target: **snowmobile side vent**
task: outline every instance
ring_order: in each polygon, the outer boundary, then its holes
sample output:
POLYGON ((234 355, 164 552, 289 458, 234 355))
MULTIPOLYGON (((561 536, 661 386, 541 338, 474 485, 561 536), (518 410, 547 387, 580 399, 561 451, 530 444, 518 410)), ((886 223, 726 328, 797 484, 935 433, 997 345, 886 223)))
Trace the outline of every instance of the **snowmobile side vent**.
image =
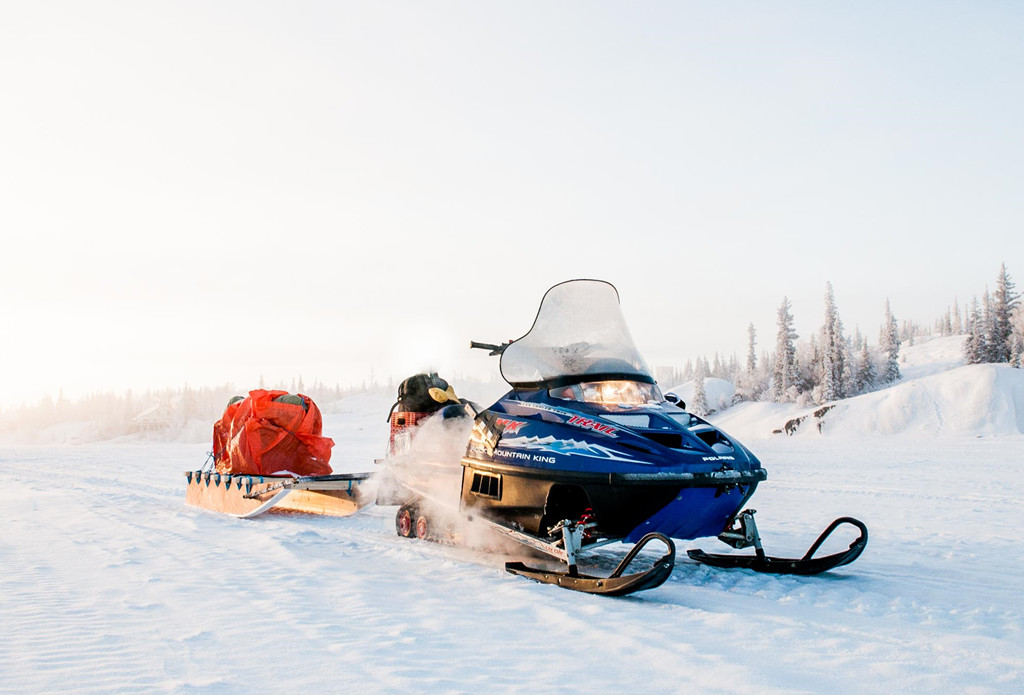
POLYGON ((664 446, 675 449, 680 449, 684 448, 683 439, 683 435, 680 433, 656 431, 638 431, 642 436, 664 446))
POLYGON ((643 446, 636 444, 628 442, 620 442, 620 446, 630 450, 639 452, 645 455, 651 455, 655 453, 653 449, 647 446, 643 446))
POLYGON ((690 431, 702 441, 720 453, 724 452, 719 450, 730 451, 734 448, 729 440, 722 436, 720 432, 712 428, 694 428, 690 431))
POLYGON ((471 488, 471 492, 479 496, 501 500, 501 475, 483 473, 474 471, 471 488))

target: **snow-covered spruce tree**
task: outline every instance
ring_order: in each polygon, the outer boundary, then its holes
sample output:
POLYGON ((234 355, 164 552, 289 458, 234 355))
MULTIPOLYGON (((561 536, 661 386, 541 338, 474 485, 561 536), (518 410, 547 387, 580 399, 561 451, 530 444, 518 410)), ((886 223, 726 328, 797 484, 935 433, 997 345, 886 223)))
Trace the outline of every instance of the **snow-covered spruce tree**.
POLYGON ((1018 327, 1011 336, 1011 343, 1010 365, 1016 368, 1020 368, 1024 367, 1024 330, 1018 327))
POLYGON ((843 327, 836 307, 831 282, 826 284, 824 323, 821 330, 820 378, 821 390, 821 402, 825 402, 845 398, 847 394, 847 378, 849 374, 847 367, 847 348, 843 333, 843 327))
POLYGON ((995 345, 995 328, 993 319, 992 302, 992 298, 987 286, 982 298, 981 309, 980 327, 983 337, 982 363, 989 363, 996 361, 997 349, 995 345))
POLYGON ((772 401, 783 402, 793 400, 790 388, 796 386, 798 378, 796 358, 796 341, 798 336, 793 327, 793 317, 790 312, 791 304, 785 296, 778 310, 777 321, 778 329, 775 356, 772 377, 772 401))
POLYGON ((844 358, 842 375, 845 397, 850 397, 858 394, 855 389, 855 381, 857 377, 857 364, 851 339, 847 336, 842 336, 842 347, 844 358))
POLYGON ((960 335, 964 333, 964 331, 959 307, 957 298, 955 297, 952 311, 953 315, 952 330, 953 335, 960 335))
POLYGON ((885 362, 880 377, 878 381, 882 384, 892 383, 900 378, 898 358, 901 344, 899 331, 897 322, 891 311, 889 299, 886 299, 885 316, 880 333, 879 347, 885 362))
POLYGON ((705 390, 705 376, 707 372, 705 361, 701 358, 697 358, 696 374, 694 378, 694 385, 693 402, 690 406, 690 410, 695 414, 702 417, 708 414, 708 407, 705 390))
POLYGON ((856 325, 854 335, 846 338, 848 359, 847 362, 847 374, 848 396, 860 395, 861 391, 859 386, 861 381, 860 371, 861 365, 859 357, 862 343, 864 339, 858 326, 856 325))
POLYGON ((1011 316, 1011 332, 1010 343, 1011 347, 1010 364, 1016 368, 1020 368, 1024 367, 1024 305, 1018 304, 1011 316))
POLYGON ((999 345, 999 340, 995 328, 995 303, 986 286, 985 294, 981 296, 981 311, 980 330, 983 337, 982 343, 981 362, 997 362, 1002 352, 999 345))
POLYGON ((748 350, 746 366, 746 370, 749 374, 753 375, 756 369, 757 364, 756 347, 756 330, 754 324, 750 323, 748 327, 748 350))
POLYGON ((1015 292, 1015 286, 1008 273, 1004 262, 997 277, 996 288, 991 298, 990 320, 991 324, 991 336, 990 357, 992 362, 1006 363, 1011 361, 1013 328, 1012 321, 1014 312, 1020 304, 1019 300, 1020 296, 1015 292))
POLYGON ((817 387, 818 379, 816 338, 813 332, 808 341, 798 343, 796 347, 794 380, 787 392, 785 401, 797 403, 801 405, 808 405, 817 397, 812 394, 817 387))
POLYGON ((873 359, 869 350, 867 340, 863 339, 860 346, 860 352, 858 361, 857 378, 855 389, 858 394, 867 392, 875 386, 877 375, 873 359))
POLYGON ((737 367, 734 378, 735 390, 733 399, 734 403, 757 400, 760 390, 758 382, 756 346, 756 331, 752 322, 748 327, 748 351, 746 361, 746 367, 742 370, 737 367))
POLYGON ((986 340, 981 310, 977 298, 974 296, 967 320, 967 336, 964 342, 964 356, 967 364, 977 364, 985 361, 985 356, 987 352, 986 340))

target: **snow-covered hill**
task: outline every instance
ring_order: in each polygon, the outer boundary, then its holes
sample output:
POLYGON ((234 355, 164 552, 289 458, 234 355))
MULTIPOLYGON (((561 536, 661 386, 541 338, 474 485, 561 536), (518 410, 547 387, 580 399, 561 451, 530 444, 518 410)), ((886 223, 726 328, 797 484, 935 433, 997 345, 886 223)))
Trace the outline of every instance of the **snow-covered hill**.
POLYGON ((739 438, 762 438, 786 432, 798 436, 857 437, 877 435, 900 435, 913 437, 1008 436, 1024 434, 1024 370, 995 364, 963 365, 962 338, 958 336, 928 340, 906 348, 901 379, 887 388, 822 406, 800 407, 790 404, 744 403, 722 412, 713 418, 716 424, 739 438))

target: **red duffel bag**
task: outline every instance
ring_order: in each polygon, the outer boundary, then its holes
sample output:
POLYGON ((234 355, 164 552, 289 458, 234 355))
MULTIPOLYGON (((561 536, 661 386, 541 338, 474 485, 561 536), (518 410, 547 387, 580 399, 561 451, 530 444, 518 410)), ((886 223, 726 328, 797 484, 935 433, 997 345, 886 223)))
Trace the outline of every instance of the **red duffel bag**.
POLYGON ((329 462, 334 440, 322 436, 322 415, 312 399, 302 394, 292 395, 285 391, 268 391, 263 389, 250 391, 249 396, 230 403, 219 421, 213 425, 213 447, 216 470, 221 473, 260 475, 278 474, 288 472, 303 476, 332 474, 329 462))

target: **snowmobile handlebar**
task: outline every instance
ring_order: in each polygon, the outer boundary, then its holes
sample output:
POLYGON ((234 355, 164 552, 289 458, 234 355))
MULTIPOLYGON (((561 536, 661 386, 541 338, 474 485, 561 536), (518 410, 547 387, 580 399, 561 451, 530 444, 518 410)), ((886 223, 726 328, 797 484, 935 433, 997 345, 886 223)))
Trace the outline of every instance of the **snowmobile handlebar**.
POLYGON ((470 341, 470 349, 484 349, 489 351, 489 356, 494 356, 501 355, 503 352, 513 341, 506 342, 499 345, 479 342, 475 341, 470 341))

